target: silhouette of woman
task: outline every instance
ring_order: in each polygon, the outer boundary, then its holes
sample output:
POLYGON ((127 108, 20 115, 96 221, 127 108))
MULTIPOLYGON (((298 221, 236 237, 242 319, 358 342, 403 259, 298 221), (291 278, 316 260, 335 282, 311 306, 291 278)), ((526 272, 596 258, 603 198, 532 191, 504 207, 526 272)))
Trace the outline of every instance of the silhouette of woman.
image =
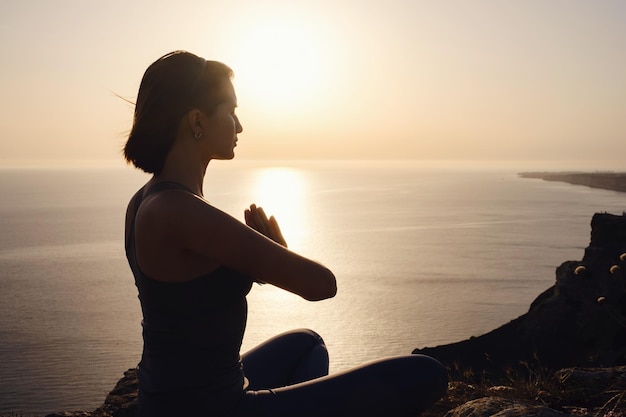
POLYGON ((302 329, 279 335, 240 357, 240 349, 247 318, 246 296, 255 282, 273 285, 312 301, 333 297, 337 291, 335 277, 329 269, 288 249, 277 222, 254 204, 244 211, 245 224, 214 207, 203 198, 203 179, 210 160, 231 160, 242 127, 236 114, 237 100, 231 80, 232 70, 222 63, 206 60, 185 51, 175 51, 160 58, 148 67, 141 82, 136 102, 133 125, 124 150, 125 160, 153 176, 132 198, 127 209, 125 242, 127 258, 135 279, 143 314, 143 352, 139 368, 139 414, 144 417, 169 416, 414 416, 444 395, 447 387, 447 372, 436 360, 425 356, 411 355, 380 360, 340 374, 328 376, 328 354, 322 338, 311 330, 302 329))

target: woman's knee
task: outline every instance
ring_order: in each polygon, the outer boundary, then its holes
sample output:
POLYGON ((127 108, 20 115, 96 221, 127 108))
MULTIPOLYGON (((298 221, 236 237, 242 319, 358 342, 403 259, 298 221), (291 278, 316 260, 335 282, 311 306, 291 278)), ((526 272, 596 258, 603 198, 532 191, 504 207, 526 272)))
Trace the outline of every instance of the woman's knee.
POLYGON ((446 393, 448 386, 448 374, 447 370, 440 362, 433 358, 425 355, 414 354, 407 356, 412 362, 414 369, 413 375, 419 380, 422 380, 427 383, 432 387, 433 391, 438 397, 442 397, 446 393))
POLYGON ((249 351, 242 356, 244 370, 250 381, 250 385, 253 389, 270 388, 294 384, 327 375, 329 367, 329 355, 323 340, 316 332, 308 329, 297 329, 280 334, 249 351))
POLYGON ((315 332, 309 329, 300 329, 285 333, 283 337, 292 339, 289 344, 296 350, 300 352, 300 356, 294 367, 289 383, 294 384, 318 378, 322 376, 328 375, 329 367, 329 357, 327 349, 321 336, 315 332))
POLYGON ((298 343, 299 344, 312 346, 317 345, 325 345, 323 338, 316 332, 310 329, 303 328, 301 329, 297 329, 285 332, 277 336, 276 335, 276 339, 288 339, 292 342, 298 343))

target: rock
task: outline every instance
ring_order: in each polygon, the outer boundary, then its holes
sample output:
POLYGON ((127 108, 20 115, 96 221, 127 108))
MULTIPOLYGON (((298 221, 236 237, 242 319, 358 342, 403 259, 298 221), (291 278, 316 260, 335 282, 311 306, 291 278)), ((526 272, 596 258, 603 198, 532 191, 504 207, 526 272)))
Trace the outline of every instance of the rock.
POLYGON ((592 407, 603 407, 611 410, 615 405, 622 407, 626 406, 626 366, 622 366, 611 368, 569 368, 560 370, 554 373, 555 382, 561 397, 561 402, 569 402, 578 401, 592 407))
POLYGON ((556 269, 556 284, 538 296, 526 314, 486 334, 451 344, 414 350, 413 352, 433 356, 447 366, 453 375, 468 375, 501 377, 511 373, 550 372, 569 367, 612 367, 626 364, 626 254, 626 216, 598 213, 593 216, 591 224, 591 241, 586 250, 582 261, 566 261, 556 269))
MULTIPOLYGON (((100 417, 101 415, 94 414, 94 412, 80 411, 77 411, 73 412, 65 412, 50 414, 46 415, 46 417, 100 417)), ((107 417, 109 416, 103 415, 101 416, 103 417, 107 417)))
POLYGON ((49 414, 44 417, 111 417, 111 415, 107 413, 100 409, 98 409, 92 412, 84 411, 64 412, 49 414))
POLYGON ((524 416, 528 417, 532 416, 545 417, 561 417, 569 415, 557 411, 544 406, 517 400, 511 400, 498 397, 483 397, 466 403, 447 412, 444 417, 489 417, 493 416, 502 417, 519 417, 524 416))
POLYGON ((557 371, 554 375, 559 381, 563 388, 584 387, 593 387, 594 391, 607 389, 616 385, 621 385, 621 389, 626 389, 626 366, 620 366, 611 368, 568 368, 557 371))
POLYGON ((137 372, 136 368, 132 368, 124 372, 124 377, 118 381, 115 387, 107 396, 102 408, 111 414, 112 417, 132 417, 136 416, 137 412, 138 382, 137 372))
POLYGON ((124 377, 119 380, 114 388, 106 397, 103 405, 92 412, 79 411, 77 412, 67 412, 50 414, 45 417, 135 417, 137 414, 137 404, 138 382, 137 373, 135 367, 124 372, 124 377))

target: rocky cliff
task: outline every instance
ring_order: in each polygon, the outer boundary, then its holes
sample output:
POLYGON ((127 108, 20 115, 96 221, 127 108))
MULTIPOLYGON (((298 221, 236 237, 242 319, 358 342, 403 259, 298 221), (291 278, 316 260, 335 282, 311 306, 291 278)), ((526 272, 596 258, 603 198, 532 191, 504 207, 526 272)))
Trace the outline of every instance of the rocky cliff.
POLYGON ((448 366, 453 375, 469 374, 500 377, 506 373, 524 368, 552 371, 567 367, 607 367, 626 364, 626 216, 598 213, 593 216, 591 223, 591 241, 581 261, 568 261, 556 268, 556 283, 537 297, 526 314, 486 334, 451 344, 415 350, 414 353, 421 353, 433 356, 448 366))

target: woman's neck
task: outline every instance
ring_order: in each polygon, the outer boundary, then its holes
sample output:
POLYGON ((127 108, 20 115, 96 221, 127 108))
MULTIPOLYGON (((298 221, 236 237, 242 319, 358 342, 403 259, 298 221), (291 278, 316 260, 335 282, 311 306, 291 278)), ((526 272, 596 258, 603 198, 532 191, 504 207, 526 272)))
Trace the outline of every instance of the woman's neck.
POLYGON ((199 196, 203 196, 203 182, 208 164, 208 160, 205 165, 189 159, 188 155, 178 156, 174 153, 170 153, 167 158, 166 162, 163 169, 159 174, 154 176, 152 182, 174 182, 184 186, 199 196))

